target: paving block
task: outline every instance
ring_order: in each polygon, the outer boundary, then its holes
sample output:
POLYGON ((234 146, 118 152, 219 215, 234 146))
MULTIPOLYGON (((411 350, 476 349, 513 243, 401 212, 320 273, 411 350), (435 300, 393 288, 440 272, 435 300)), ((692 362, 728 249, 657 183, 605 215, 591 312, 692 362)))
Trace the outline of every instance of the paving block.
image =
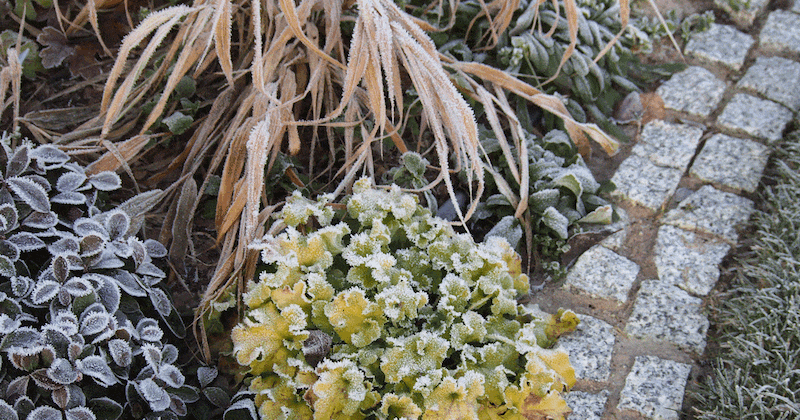
POLYGON ((779 52, 800 54, 800 14, 782 10, 777 10, 770 13, 766 22, 759 35, 760 42, 759 47, 766 52, 779 52))
POLYGON ((770 0, 749 0, 747 7, 742 8, 739 10, 734 10, 731 6, 729 0, 714 0, 714 5, 727 13, 738 27, 745 29, 749 28, 753 23, 756 17, 765 10, 770 0))
POLYGON ((696 150, 703 132, 701 128, 689 125, 668 123, 660 120, 655 120, 645 125, 640 136, 641 140, 632 149, 633 154, 647 158, 658 166, 671 167, 685 171, 696 150))
POLYGON ((758 185, 769 157, 769 147, 751 140, 732 137, 722 134, 716 134, 707 140, 703 148, 697 156, 690 170, 691 175, 705 181, 742 191, 754 192, 758 185))
POLYGON ((739 81, 738 86, 744 88, 753 90, 760 93, 765 97, 781 104, 796 112, 800 109, 800 63, 780 57, 758 57, 755 62, 748 70, 744 77, 739 81))
POLYGON ((690 55, 711 63, 720 64, 737 71, 741 69, 750 48, 755 42, 751 36, 739 31, 733 26, 717 24, 712 24, 710 28, 706 31, 696 34, 690 39, 685 48, 685 54, 690 55))
POLYGON ((735 226, 747 222, 754 208, 753 201, 734 194, 720 191, 711 186, 706 185, 682 201, 677 208, 669 211, 661 220, 662 224, 675 226, 687 230, 704 232, 718 236, 732 244, 736 244, 738 237, 735 226))
POLYGON ((564 286, 581 291, 600 298, 613 299, 622 303, 627 302, 628 294, 638 274, 640 267, 632 261, 600 245, 595 245, 580 256, 573 267, 568 271, 564 286))
POLYGON ((717 120, 718 125, 726 129, 741 131, 755 137, 773 141, 780 140, 787 125, 792 119, 793 114, 790 110, 783 106, 771 101, 740 93, 735 95, 725 108, 717 120))
POLYGON ((620 395, 620 400, 617 406, 618 409, 636 411, 651 419, 678 419, 683 399, 685 388, 691 369, 690 365, 673 361, 661 359, 653 356, 637 356, 630 374, 626 378, 625 385, 620 395))
POLYGON ((643 281, 624 331, 631 336, 666 341, 674 344, 683 349, 702 354, 706 344, 706 334, 709 327, 709 322, 707 318, 702 312, 702 299, 693 296, 673 285, 660 280, 643 281))
POLYGON ((568 352, 570 361, 575 370, 576 378, 597 381, 605 381, 609 380, 612 353, 615 341, 614 329, 610 324, 588 315, 579 315, 580 322, 575 332, 571 333, 560 338, 558 342, 563 349, 568 352))
POLYGON ((722 99, 726 84, 714 76, 710 71, 698 66, 692 66, 681 72, 675 74, 658 88, 656 92, 663 100, 666 108, 698 116, 705 117, 710 115, 722 99))
POLYGON ((716 240, 704 238, 692 232, 668 225, 663 225, 659 229, 655 247, 655 263, 660 281, 667 284, 673 284, 691 293, 702 296, 707 295, 718 281, 720 274, 719 265, 731 248, 729 244, 716 240))
POLYGON ((796 13, 800 14, 800 0, 794 0, 793 7, 792 5, 791 11, 796 13))
POLYGON ((605 408, 610 393, 607 389, 595 394, 587 392, 577 391, 572 391, 566 394, 565 399, 567 405, 572 411, 568 418, 579 420, 602 420, 605 413, 605 408))
POLYGON ((652 210, 657 211, 663 206, 676 189, 684 170, 659 166, 648 159, 637 155, 630 155, 619 167, 611 179, 617 188, 612 195, 625 197, 652 210))

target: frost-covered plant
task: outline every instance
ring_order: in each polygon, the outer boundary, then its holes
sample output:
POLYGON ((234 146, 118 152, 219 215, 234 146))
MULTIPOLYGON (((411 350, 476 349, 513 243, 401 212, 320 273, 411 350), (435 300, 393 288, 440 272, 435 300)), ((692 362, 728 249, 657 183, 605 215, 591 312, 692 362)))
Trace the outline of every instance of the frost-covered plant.
MULTIPOLYGON (((562 418, 569 411, 560 393, 575 383, 574 371, 564 351, 550 348, 559 335, 576 327, 578 319, 570 310, 551 315, 539 313, 517 303, 516 298, 529 291, 528 277, 521 273, 520 258, 504 239, 496 238, 477 245, 468 234, 457 234, 447 222, 431 216, 430 211, 419 206, 416 196, 403 194, 396 185, 387 191, 373 188, 369 179, 356 181, 344 214, 337 217, 325 196, 314 202, 294 193, 278 216, 288 226, 277 236, 268 235, 253 248, 260 250, 264 268, 242 296, 247 307, 242 322, 232 330, 235 359, 249 370, 249 386, 262 419, 312 418, 317 419, 441 419, 460 418, 487 419, 562 418)), ((239 411, 247 411, 246 403, 237 403, 239 411)))
POLYGON ((178 356, 177 347, 166 343, 167 336, 183 336, 185 329, 167 294, 160 284, 166 275, 154 262, 168 253, 162 244, 153 240, 142 241, 133 235, 140 227, 141 212, 150 194, 144 193, 109 211, 100 211, 101 195, 121 187, 120 177, 110 171, 89 175, 64 152, 51 145, 35 146, 26 142, 13 148, 4 137, 0 149, 0 327, 0 416, 4 419, 117 419, 126 411, 137 417, 175 418, 186 413, 186 402, 198 399, 198 389, 186 385, 184 376, 174 364, 178 356))

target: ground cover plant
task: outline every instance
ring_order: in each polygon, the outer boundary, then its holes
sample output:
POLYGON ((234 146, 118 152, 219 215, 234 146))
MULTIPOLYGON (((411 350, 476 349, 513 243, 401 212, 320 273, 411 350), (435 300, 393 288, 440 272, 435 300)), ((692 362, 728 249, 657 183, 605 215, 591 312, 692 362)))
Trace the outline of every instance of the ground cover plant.
POLYGON ((247 307, 242 322, 232 329, 233 354, 252 376, 247 380, 262 419, 295 418, 333 419, 380 418, 438 419, 455 418, 563 418, 569 411, 560 393, 575 383, 575 375, 564 350, 548 349, 561 334, 575 329, 579 319, 569 310, 550 316, 533 312, 515 300, 529 291, 528 277, 521 273, 521 260, 505 239, 495 236, 477 245, 468 234, 457 234, 446 221, 436 218, 419 205, 415 196, 403 194, 395 184, 389 191, 375 189, 367 177, 356 182, 343 210, 337 214, 327 205, 330 195, 313 202, 295 192, 278 215, 278 224, 287 226, 279 235, 268 235, 251 246, 261 251, 261 272, 249 282, 243 298, 247 307))
POLYGON ((755 233, 748 253, 737 262, 737 269, 732 285, 715 311, 715 318, 720 331, 721 353, 713 361, 714 371, 695 394, 697 418, 706 419, 749 418, 770 419, 783 419, 796 418, 800 412, 800 379, 798 375, 800 339, 800 249, 799 207, 797 200, 800 189, 800 133, 795 132, 786 137, 783 143, 776 148, 768 183, 761 194, 761 207, 752 217, 755 233))
POLYGON ((108 170, 90 174, 62 151, 50 145, 35 146, 26 141, 13 142, 5 133, 0 140, 0 161, 2 185, 0 189, 0 248, 0 353, 0 416, 4 419, 83 419, 154 418, 174 418, 187 415, 187 404, 200 400, 200 392, 176 365, 186 329, 162 283, 167 274, 156 263, 167 255, 166 247, 151 239, 141 241, 136 235, 145 213, 153 206, 146 201, 158 190, 133 197, 117 207, 108 206, 108 193, 121 188, 120 176, 108 170))

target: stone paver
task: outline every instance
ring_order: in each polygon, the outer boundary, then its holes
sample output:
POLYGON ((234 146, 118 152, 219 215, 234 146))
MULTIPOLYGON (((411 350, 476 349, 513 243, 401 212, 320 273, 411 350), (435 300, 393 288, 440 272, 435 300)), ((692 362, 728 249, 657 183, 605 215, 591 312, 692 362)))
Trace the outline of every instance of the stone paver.
POLYGON ((678 288, 661 280, 645 280, 642 284, 632 311, 625 328, 626 333, 634 337, 666 341, 672 343, 685 350, 701 355, 706 345, 706 334, 710 324, 707 318, 702 312, 702 299, 691 296, 685 291, 678 288))
POLYGON ((782 138, 782 134, 787 125, 792 119, 792 112, 780 104, 745 94, 736 94, 727 105, 717 120, 718 126, 732 130, 742 131, 752 136, 772 141, 776 141, 782 138))
POLYGON ((684 171, 678 169, 658 166, 648 159, 635 155, 631 155, 621 164, 612 178, 612 182, 616 185, 617 189, 611 194, 625 197, 652 210, 659 210, 666 202, 675 190, 684 171))
POLYGON ((753 23, 753 22, 758 15, 765 10, 770 0, 749 0, 747 7, 735 11, 731 6, 729 0, 714 0, 714 5, 726 12, 736 24, 739 28, 748 29, 753 23))
POLYGON ((634 146, 632 153, 639 156, 644 157, 659 166, 670 167, 684 171, 694 155, 703 132, 701 128, 683 124, 673 124, 658 120, 654 120, 643 127, 639 143, 634 146))
POLYGON ((783 105, 794 111, 800 110, 800 63, 780 57, 758 57, 755 62, 747 71, 744 77, 739 81, 738 86, 758 92, 767 98, 783 105))
POLYGON ((596 381, 605 381, 609 380, 612 353, 615 341, 614 328, 606 322, 587 315, 579 315, 580 323, 575 332, 559 339, 559 344, 568 354, 577 378, 596 381))
POLYGON ((618 409, 637 411, 648 418, 655 419, 678 419, 686 383, 691 369, 690 365, 650 356, 638 356, 635 360, 631 373, 627 376, 624 389, 622 390, 618 409))
POLYGON ((788 11, 780 10, 771 12, 760 34, 760 41, 759 48, 767 52, 784 52, 800 54, 800 15, 788 11))
POLYGON ((666 108, 703 117, 709 116, 717 106, 722 99, 726 84, 714 76, 710 71, 698 66, 692 66, 681 72, 673 75, 671 79, 661 85, 656 91, 663 100, 666 108))
POLYGON ((572 412, 567 418, 579 420, 601 420, 605 412, 605 408, 610 393, 607 389, 595 394, 587 392, 574 391, 567 394, 565 399, 572 412))
POLYGON ((677 286, 693 294, 703 296, 707 295, 718 281, 720 273, 718 266, 730 250, 729 244, 715 240, 704 238, 692 232, 683 230, 673 226, 665 225, 659 228, 655 249, 655 262, 660 281, 677 286))
POLYGON ((716 134, 707 140, 703 148, 697 156, 690 170, 690 174, 699 179, 741 191, 754 192, 760 180, 768 160, 769 148, 751 140, 732 137, 722 134, 716 134))
POLYGON ((710 186, 704 186, 682 201, 677 208, 669 211, 662 219, 662 223, 688 230, 696 230, 718 236, 732 243, 738 241, 738 234, 735 227, 746 222, 753 210, 753 201, 730 193, 720 191, 710 186))
POLYGON ((737 71, 741 69, 747 55, 748 51, 755 41, 751 36, 739 31, 734 26, 723 25, 714 23, 707 31, 696 34, 690 39, 685 48, 685 54, 693 56, 705 61, 715 64, 720 64, 737 71))
POLYGON ((581 255, 567 275, 565 285, 597 297, 608 299, 613 299, 621 303, 627 302, 628 294, 640 269, 637 264, 602 246, 594 246, 581 255))
POLYGON ((800 14, 800 0, 794 0, 794 2, 791 11, 796 13, 800 14))

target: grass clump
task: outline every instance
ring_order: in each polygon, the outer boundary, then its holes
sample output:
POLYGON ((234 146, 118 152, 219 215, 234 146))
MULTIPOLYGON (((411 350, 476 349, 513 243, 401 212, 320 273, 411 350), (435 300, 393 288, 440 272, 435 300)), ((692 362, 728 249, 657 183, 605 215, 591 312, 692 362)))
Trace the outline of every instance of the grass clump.
POLYGON ((696 394, 698 418, 707 419, 740 418, 779 419, 797 418, 800 412, 800 302, 800 203, 797 199, 800 192, 800 131, 787 136, 785 143, 776 151, 773 180, 775 184, 765 188, 761 196, 764 207, 753 217, 756 232, 750 255, 743 259, 732 288, 728 291, 716 313, 724 351, 715 361, 714 373, 696 394))

